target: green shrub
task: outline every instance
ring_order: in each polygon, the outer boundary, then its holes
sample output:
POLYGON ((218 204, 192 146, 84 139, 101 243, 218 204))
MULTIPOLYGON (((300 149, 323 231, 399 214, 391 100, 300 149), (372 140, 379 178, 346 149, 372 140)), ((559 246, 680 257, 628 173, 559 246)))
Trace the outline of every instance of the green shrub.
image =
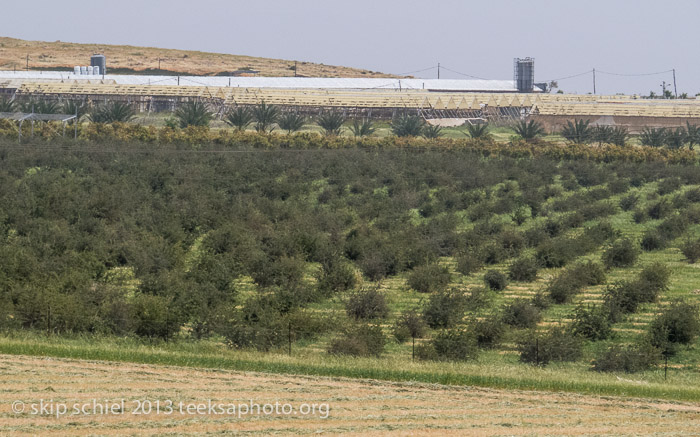
POLYGON ((642 209, 635 209, 633 213, 633 221, 638 224, 639 224, 643 223, 647 221, 649 217, 646 211, 642 209))
POLYGON ((503 290, 506 288, 508 281, 506 275, 499 271, 495 270, 488 270, 484 275, 484 282, 487 287, 492 290, 499 291, 503 290))
POLYGON ((520 354, 520 361, 544 366, 551 362, 577 361, 582 355, 583 343, 581 338, 559 327, 551 327, 545 334, 541 335, 534 331, 530 332, 518 342, 518 350, 520 354))
POLYGON ((493 348, 497 346, 501 339, 505 331, 505 326, 502 319, 498 317, 491 316, 486 318, 472 322, 469 327, 469 330, 474 333, 477 345, 481 348, 493 348))
POLYGON ((467 276, 477 271, 482 268, 483 264, 482 260, 478 257, 471 253, 466 253, 457 257, 456 261, 457 263, 456 270, 463 275, 467 276))
POLYGON ((459 289, 452 289, 445 291, 441 291, 430 295, 428 302, 423 312, 423 316, 427 324, 433 329, 442 328, 449 328, 460 322, 463 318, 466 310, 467 299, 463 291, 459 289))
POLYGON ((642 269, 638 276, 637 282, 644 285, 648 286, 648 289, 654 293, 653 295, 641 295, 643 302, 654 302, 659 292, 667 290, 670 278, 671 272, 668 266, 659 262, 655 262, 642 269))
POLYGON ((548 294, 543 292, 542 290, 538 290, 532 298, 531 303, 534 306, 538 309, 542 311, 548 309, 552 304, 552 300, 548 294))
POLYGON ((491 265, 499 264, 506 260, 508 256, 508 251, 502 248, 499 244, 493 243, 489 243, 481 247, 479 253, 481 260, 484 264, 491 265))
POLYGON ((384 294, 376 287, 368 287, 351 294, 345 306, 347 315, 357 320, 362 319, 371 319, 384 318, 388 316, 389 310, 384 294))
POLYGON ((666 240, 661 236, 657 230, 647 230, 643 235, 640 244, 642 250, 647 251, 651 251, 663 249, 666 245, 666 240))
POLYGON ((175 112, 174 115, 179 123, 179 127, 184 129, 189 126, 204 126, 208 127, 214 116, 205 103, 200 101, 195 101, 182 104, 175 112))
POLYGON ((421 136, 425 122, 423 118, 417 115, 402 114, 392 120, 391 127, 392 133, 398 137, 417 136, 421 136))
MULTIPOLYGON (((477 342, 473 333, 464 329, 448 329, 439 331, 430 342, 434 355, 438 360, 445 361, 462 361, 476 358, 478 354, 477 342)), ((423 352, 419 356, 424 359, 428 355, 423 352)))
POLYGON ((465 310, 471 312, 477 312, 482 309, 487 307, 493 299, 493 292, 485 287, 473 287, 465 298, 465 310))
POLYGON ((416 267, 408 276, 407 283, 410 288, 422 293, 429 293, 445 289, 450 284, 451 276, 447 267, 441 266, 438 264, 428 264, 428 265, 416 267))
POLYGON ((610 338, 613 332, 611 322, 608 316, 608 311, 599 306, 586 307, 579 305, 575 310, 572 318, 573 322, 571 328, 572 332, 575 334, 591 340, 604 340, 610 338))
POLYGON ((680 189, 682 185, 682 180, 678 177, 669 177, 665 178, 660 182, 658 184, 657 192, 661 195, 665 195, 671 193, 680 189))
POLYGON ((328 353, 336 355, 346 355, 366 357, 371 356, 377 357, 381 355, 384 349, 386 340, 380 325, 364 324, 354 324, 343 329, 343 332, 339 336, 332 340, 328 348, 328 353))
POLYGON ((681 247, 681 251, 689 263, 694 264, 700 259, 700 239, 695 240, 687 240, 681 247))
POLYGON ((566 238, 558 238, 543 242, 538 248, 535 256, 538 263, 544 267, 549 268, 559 268, 564 266, 578 255, 580 248, 576 241, 577 240, 566 238))
POLYGON ((666 217, 673 211, 673 207, 670 202, 666 199, 662 199, 650 205, 647 209, 647 215, 652 219, 656 220, 661 219, 666 217))
POLYGON ((633 209, 637 204, 640 197, 636 194, 632 193, 621 198, 619 203, 620 207, 623 211, 629 211, 633 209))
POLYGON ((504 307, 502 316, 502 320, 505 324, 519 328, 527 329, 534 328, 541 319, 542 317, 540 310, 529 301, 524 299, 517 299, 504 307))
POLYGON ((607 268, 620 267, 629 267, 635 264, 639 255, 639 251, 631 240, 626 238, 624 238, 616 241, 603 253, 602 258, 604 264, 607 268))
POLYGON ((515 281, 532 282, 537 279, 538 265, 534 259, 529 257, 524 257, 516 260, 510 265, 508 274, 510 279, 515 281))
POLYGON ((401 313, 401 314, 397 319, 393 330, 394 336, 399 343, 402 343, 411 338, 423 338, 426 331, 426 324, 420 314, 413 310, 409 310, 401 313))
POLYGON ((675 300, 662 311, 652 322, 649 327, 649 340, 652 345, 660 350, 666 355, 675 355, 678 345, 693 343, 700 333, 700 319, 698 313, 698 305, 689 303, 679 300, 675 300))
POLYGON ((638 344, 624 346, 620 345, 614 345, 610 347, 597 356, 593 363, 593 370, 601 372, 617 372, 634 373, 650 369, 657 365, 661 359, 661 354, 659 349, 646 342, 642 342, 638 344))

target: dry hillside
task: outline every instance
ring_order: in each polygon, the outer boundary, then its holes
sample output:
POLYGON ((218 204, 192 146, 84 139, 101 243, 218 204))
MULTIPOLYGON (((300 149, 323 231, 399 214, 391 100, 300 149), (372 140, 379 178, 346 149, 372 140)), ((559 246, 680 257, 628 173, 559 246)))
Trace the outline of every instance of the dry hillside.
MULTIPOLYGON (((89 65, 90 56, 98 52, 107 56, 107 67, 114 72, 156 72, 160 66, 161 71, 183 74, 202 75, 212 75, 244 69, 258 70, 260 76, 294 76, 294 61, 246 56, 146 47, 98 44, 82 44, 57 41, 53 42, 28 41, 0 36, 0 69, 25 69, 28 55, 30 69, 49 70, 59 68, 71 68, 77 65, 89 65)), ((297 64, 298 75, 317 77, 392 77, 389 75, 360 69, 303 62, 297 64)))

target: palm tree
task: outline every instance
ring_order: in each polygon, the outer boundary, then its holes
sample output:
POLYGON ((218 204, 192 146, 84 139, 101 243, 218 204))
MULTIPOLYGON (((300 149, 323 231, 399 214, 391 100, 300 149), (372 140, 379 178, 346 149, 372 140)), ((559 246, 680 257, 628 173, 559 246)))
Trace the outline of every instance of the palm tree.
POLYGON ((687 137, 687 133, 683 127, 679 127, 675 129, 668 129, 665 136, 664 143, 669 149, 681 149, 684 145, 686 141, 687 137))
POLYGON ((48 114, 56 114, 59 108, 58 103, 53 101, 39 100, 29 99, 19 104, 21 111, 25 113, 48 114))
POLYGON ((355 137, 359 137, 370 136, 375 132, 375 128, 372 121, 366 117, 361 121, 354 118, 353 123, 350 129, 355 137))
POLYGON ((545 133, 543 126, 538 122, 534 120, 528 121, 520 121, 513 126, 512 128, 515 133, 527 141, 530 141, 545 133))
POLYGON ((318 118, 317 123, 323 130, 324 128, 325 135, 331 136, 335 136, 341 133, 342 126, 346 120, 345 115, 339 112, 333 111, 329 111, 320 114, 318 118))
POLYGON ((89 115, 90 121, 97 123, 108 123, 119 122, 126 123, 132 120, 135 116, 135 110, 130 104, 114 101, 112 101, 94 108, 89 115))
POLYGON ((410 136, 417 136, 421 135, 425 122, 421 116, 404 114, 393 119, 391 125, 392 132, 397 136, 401 137, 410 136))
POLYGON ((480 124, 467 124, 467 133, 464 134, 471 138, 476 139, 491 140, 492 136, 489 131, 489 127, 487 123, 480 124))
POLYGON ((590 140, 594 141, 601 145, 605 143, 612 143, 612 140, 614 132, 613 128, 610 126, 604 126, 596 126, 591 129, 590 140))
POLYGON ((573 123, 569 120, 566 125, 562 129, 560 133, 565 139, 574 143, 584 143, 588 142, 591 138, 591 129, 589 126, 590 120, 584 120, 576 119, 573 123))
POLYGON ((279 109, 273 105, 267 105, 264 100, 258 105, 253 108, 253 114, 256 121, 256 130, 263 133, 272 132, 279 117, 279 109))
POLYGON ((288 134, 298 131, 303 127, 306 121, 305 117, 295 112, 285 112, 280 118, 278 123, 280 128, 286 130, 288 134))
POLYGON ((240 106, 235 109, 229 112, 224 120, 227 124, 236 128, 237 130, 242 131, 246 129, 252 122, 254 118, 252 111, 249 108, 240 106))
POLYGON ((686 139, 688 143, 690 150, 694 150, 694 146, 697 144, 700 144, 700 127, 696 125, 692 125, 688 122, 686 122, 686 135, 687 135, 686 139))
POLYGON ((0 98, 0 112, 15 112, 16 108, 16 103, 13 99, 9 99, 5 97, 1 97, 3 98, 0 98))
POLYGON ((666 134, 666 128, 658 128, 660 129, 645 127, 639 137, 641 144, 644 145, 654 147, 661 147, 664 145, 666 134))
POLYGON ((422 134, 425 138, 429 139, 433 139, 438 138, 442 135, 442 127, 438 125, 427 125, 422 129, 422 134))
POLYGON ((78 122, 88 111, 88 107, 84 102, 80 102, 72 100, 67 100, 62 103, 61 110, 64 114, 72 115, 76 115, 78 122))
POLYGON ((628 129, 622 126, 617 126, 613 128, 610 140, 611 143, 620 146, 625 146, 629 136, 628 129))
POLYGON ((179 122, 180 128, 185 128, 189 126, 209 126, 210 123, 214 116, 205 103, 198 101, 188 102, 180 106, 175 112, 175 117, 179 122))

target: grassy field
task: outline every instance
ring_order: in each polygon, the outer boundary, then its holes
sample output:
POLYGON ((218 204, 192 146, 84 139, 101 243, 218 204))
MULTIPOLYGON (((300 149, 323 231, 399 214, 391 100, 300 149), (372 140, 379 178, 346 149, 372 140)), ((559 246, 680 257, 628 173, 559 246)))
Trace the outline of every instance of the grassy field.
MULTIPOLYGON (((273 59, 229 54, 223 54, 160 48, 98 44, 85 44, 62 42, 29 41, 5 37, 0 37, 0 70, 25 69, 28 54, 30 69, 49 70, 59 68, 72 70, 75 65, 88 65, 92 54, 98 53, 106 55, 108 69, 117 70, 121 73, 135 73, 144 72, 168 74, 195 75, 208 75, 245 69, 257 70, 261 76, 294 76, 294 60, 273 59)), ((340 66, 334 66, 304 62, 297 62, 298 75, 314 77, 393 77, 382 73, 340 66)))
POLYGON ((376 380, 276 375, 261 373, 110 362, 0 355, 0 385, 12 389, 0 391, 0 429, 13 435, 166 435, 218 435, 231 432, 256 435, 291 434, 406 435, 419 432, 423 435, 600 435, 693 434, 700 423, 700 405, 693 403, 616 397, 448 386, 415 382, 391 383, 376 380), (292 414, 200 414, 186 408, 190 405, 206 405, 210 401, 215 404, 290 404, 292 414), (51 413, 35 415, 30 408, 43 400, 47 404, 79 407, 77 415, 51 413), (93 405, 93 398, 106 405, 118 404, 117 413, 102 416, 93 405), (144 410, 143 401, 151 402, 151 414, 135 414, 144 410), (12 402, 21 401, 22 413, 12 412, 12 402), (169 400, 175 407, 171 414, 166 407, 169 400), (163 406, 156 409, 156 402, 163 406))

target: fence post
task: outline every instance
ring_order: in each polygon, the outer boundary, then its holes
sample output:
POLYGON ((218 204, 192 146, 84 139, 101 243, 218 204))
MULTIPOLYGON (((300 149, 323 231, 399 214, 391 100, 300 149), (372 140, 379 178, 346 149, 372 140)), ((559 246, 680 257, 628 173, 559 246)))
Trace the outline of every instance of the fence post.
POLYGON ((412 335, 412 361, 415 361, 415 336, 412 335))
POLYGON ((291 322, 289 322, 288 327, 288 355, 291 356, 292 354, 292 337, 291 326, 291 322))

